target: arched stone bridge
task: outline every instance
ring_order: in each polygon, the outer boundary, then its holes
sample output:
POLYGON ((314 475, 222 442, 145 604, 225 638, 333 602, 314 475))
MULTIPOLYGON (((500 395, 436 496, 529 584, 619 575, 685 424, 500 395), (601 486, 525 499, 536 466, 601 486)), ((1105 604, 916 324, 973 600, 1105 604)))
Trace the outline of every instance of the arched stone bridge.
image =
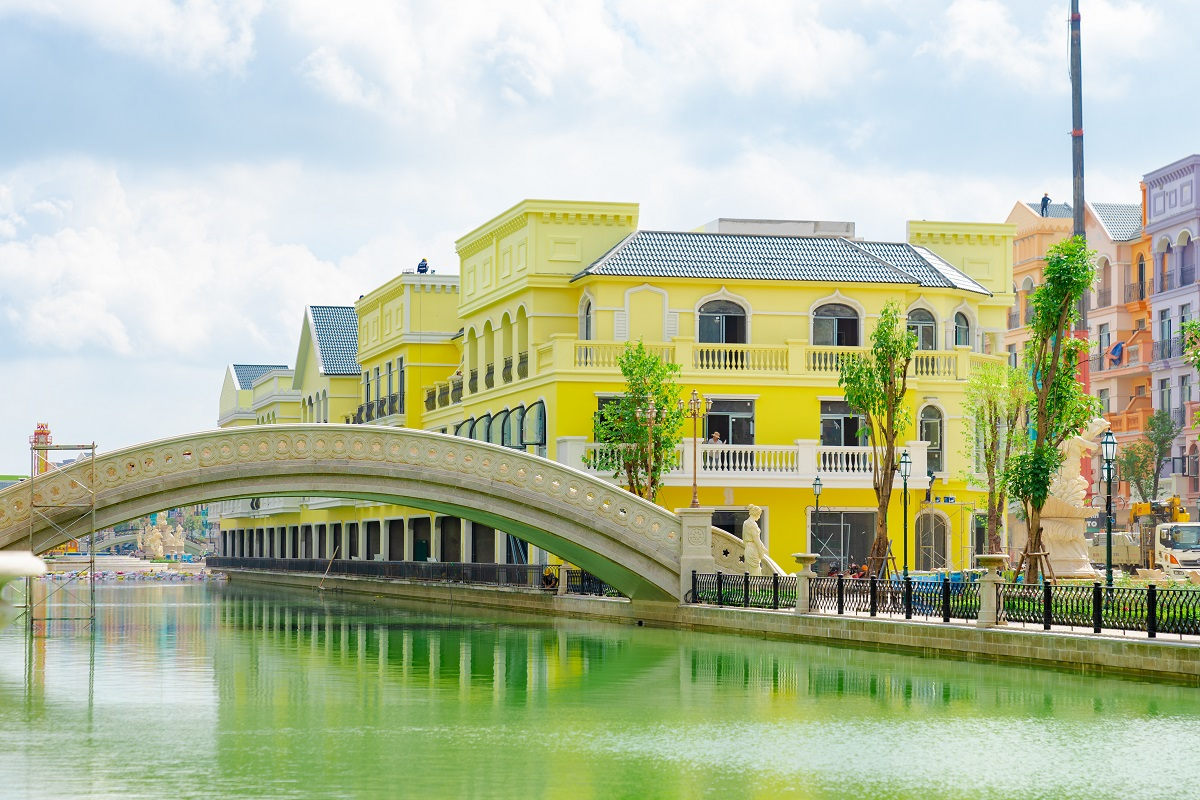
MULTIPOLYGON (((100 529, 168 508, 246 497, 317 496, 394 503, 459 517, 510 533, 585 569, 633 599, 665 600, 681 598, 690 570, 713 568, 710 517, 687 512, 677 515, 581 471, 516 450, 453 436, 407 429, 352 425, 294 424, 201 432, 139 445, 97 457, 95 466, 96 524, 100 529)), ((85 502, 94 479, 90 462, 80 462, 60 471, 35 478, 31 491, 39 513, 30 515, 31 486, 25 481, 0 492, 0 549, 27 548, 32 524, 33 550, 40 553, 66 540, 43 516, 62 523, 78 516, 78 508, 52 508, 85 502)))

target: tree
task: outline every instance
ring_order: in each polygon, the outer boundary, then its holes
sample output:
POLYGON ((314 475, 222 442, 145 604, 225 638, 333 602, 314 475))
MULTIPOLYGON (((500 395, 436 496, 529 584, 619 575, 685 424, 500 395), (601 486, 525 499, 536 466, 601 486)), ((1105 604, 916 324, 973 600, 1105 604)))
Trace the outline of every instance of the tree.
POLYGON ((615 445, 606 452, 599 451, 586 458, 589 466, 613 470, 613 478, 624 477, 629 491, 654 502, 661 488, 662 475, 675 465, 676 452, 682 436, 683 411, 678 407, 679 388, 676 382, 680 367, 647 350, 640 340, 635 344, 628 344, 617 360, 626 384, 624 394, 601 408, 596 421, 596 442, 615 445), (652 399, 655 412, 653 425, 648 418, 652 399))
POLYGON ((1071 337, 1071 330, 1078 316, 1078 300, 1090 289, 1094 279, 1094 251, 1088 251, 1084 237, 1076 236, 1053 245, 1047 250, 1043 284, 1035 290, 1032 299, 1031 337, 1026 346, 1023 363, 1029 374, 1031 393, 1029 408, 1030 440, 1028 446, 1011 458, 1004 471, 1006 491, 1023 504, 1029 532, 1022 558, 1027 566, 1026 582, 1037 581, 1041 563, 1030 554, 1042 552, 1041 513, 1047 499, 1052 478, 1063 461, 1058 445, 1082 430, 1099 412, 1099 402, 1085 393, 1077 378, 1078 365, 1088 352, 1088 342, 1071 337))
POLYGON ((987 534, 989 552, 1001 553, 1002 545, 1000 533, 1008 498, 1003 476, 1003 468, 1024 446, 1028 440, 1023 424, 1030 396, 1029 381, 1022 371, 1005 363, 988 363, 977 369, 968 380, 963 408, 968 438, 963 453, 966 462, 977 465, 964 477, 968 481, 987 489, 987 534), (981 484, 977 478, 981 470, 984 479, 981 484))
POLYGON ((1161 471, 1170 456, 1173 443, 1183 428, 1176 424, 1167 410, 1159 410, 1148 418, 1144 439, 1125 445, 1119 454, 1117 460, 1118 473, 1128 480, 1142 502, 1152 501, 1158 498, 1161 471))
POLYGON ((889 301, 882 310, 876 327, 871 336, 871 346, 865 354, 848 356, 842 360, 839 379, 847 403, 864 416, 866 425, 863 433, 868 439, 873 450, 873 486, 877 500, 876 535, 869 555, 872 565, 884 564, 889 547, 887 516, 897 462, 895 444, 897 436, 911 424, 911 409, 906 405, 907 375, 917 343, 917 336, 902 323, 900 306, 894 301, 889 301))

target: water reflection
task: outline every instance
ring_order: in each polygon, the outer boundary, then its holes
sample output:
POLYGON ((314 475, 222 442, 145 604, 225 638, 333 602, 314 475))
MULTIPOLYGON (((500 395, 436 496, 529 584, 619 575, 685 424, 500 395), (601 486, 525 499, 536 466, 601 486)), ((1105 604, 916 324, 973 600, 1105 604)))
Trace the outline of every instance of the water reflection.
POLYGON ((466 611, 456 613, 309 593, 191 585, 99 588, 95 638, 61 628, 31 639, 13 628, 0 634, 0 774, 16 777, 17 796, 325 796, 666 797, 867 796, 890 797, 1010 796, 1014 777, 1037 768, 1039 789, 1022 784, 1023 796, 1103 797, 1119 784, 1127 797, 1178 796, 1152 781, 1126 782, 1125 775, 1151 775, 1163 741, 1184 752, 1200 747, 1200 693, 1195 689, 985 664, 951 662, 867 651, 466 611))

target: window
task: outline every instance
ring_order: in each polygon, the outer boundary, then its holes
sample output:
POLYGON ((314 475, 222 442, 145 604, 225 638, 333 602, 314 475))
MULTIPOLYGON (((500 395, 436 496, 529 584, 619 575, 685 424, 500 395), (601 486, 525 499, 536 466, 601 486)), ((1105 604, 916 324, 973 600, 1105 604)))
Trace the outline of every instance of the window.
POLYGON ((525 410, 523 406, 518 406, 510 412, 508 416, 503 445, 517 449, 523 449, 522 442, 522 427, 525 410))
POLYGON ((1171 381, 1168 377, 1159 380, 1159 410, 1169 411, 1171 407, 1171 381))
POLYGON ((922 350, 936 350, 936 324, 932 314, 928 311, 923 309, 914 309, 908 315, 908 330, 917 336, 917 349, 922 350))
POLYGON ((364 393, 364 402, 369 404, 372 401, 370 373, 369 371, 364 371, 363 375, 364 393))
POLYGON ((721 442, 727 444, 754 444, 754 402, 746 400, 722 400, 714 399, 705 420, 704 436, 711 441, 714 433, 719 434, 721 442))
POLYGON ((1192 401, 1192 376, 1189 374, 1180 375, 1179 381, 1180 395, 1180 403, 1181 407, 1192 401))
POLYGON ((544 402, 540 401, 528 407, 524 415, 521 445, 532 445, 542 447, 546 445, 546 415, 544 402))
POLYGON ((872 512, 849 512, 810 508, 809 541, 809 552, 818 554, 819 574, 826 574, 831 567, 840 570, 848 569, 851 564, 866 563, 875 533, 876 514, 872 512))
POLYGON ((1098 399, 1100 403, 1100 412, 1106 414, 1111 412, 1110 404, 1109 389, 1099 389, 1097 393, 1098 399))
POLYGON ((864 430, 865 420, 850 408, 848 403, 841 401, 821 401, 821 444, 828 447, 851 446, 859 446, 865 444, 860 438, 860 431, 864 430))
POLYGON ((955 335, 955 346, 970 346, 971 342, 970 325, 965 313, 957 312, 954 317, 955 335))
POLYGON ((1160 334, 1159 339, 1163 342, 1168 342, 1172 337, 1172 323, 1169 309, 1162 309, 1159 313, 1160 334))
POLYGON ((1106 354, 1111 344, 1111 335, 1109 323, 1104 323, 1099 326, 1098 333, 1098 340, 1099 350, 1101 354, 1106 354))
POLYGON ((1191 303, 1185 303, 1180 306, 1180 314, 1181 330, 1185 323, 1191 320, 1191 303))
POLYGON ((859 345, 859 322, 856 310, 843 304, 832 303, 821 306, 814 312, 813 333, 813 345, 822 346, 855 347, 859 345))
POLYGON ((916 520, 917 570, 924 571, 946 568, 947 538, 947 526, 944 518, 939 514, 932 512, 926 512, 918 515, 916 520))
POLYGON ((471 433, 474 422, 474 418, 468 418, 457 425, 454 430, 454 435, 457 436, 469 438, 471 433))
POLYGON ((393 371, 393 365, 390 359, 387 365, 387 370, 386 374, 387 382, 387 395, 391 396, 395 391, 393 371))
POLYGON ((1009 366, 1016 368, 1018 365, 1018 356, 1016 344, 1009 344, 1007 347, 1008 360, 1009 366))
POLYGON ((588 341, 594 339, 594 323, 593 306, 590 299, 585 298, 581 307, 579 325, 580 325, 579 336, 581 340, 588 341))
POLYGON ((705 343, 746 344, 746 312, 739 304, 726 300, 715 300, 704 304, 699 310, 699 321, 698 342, 705 343))
POLYGON ((475 420, 472 430, 471 438, 478 441, 488 441, 491 418, 491 414, 485 414, 475 420))
POLYGON ((508 424, 509 411, 505 410, 496 414, 492 419, 490 423, 487 441, 494 444, 500 445, 504 444, 504 434, 508 424))
POLYGON ((927 460, 928 468, 935 472, 945 472, 943 445, 943 417, 941 411, 933 406, 927 406, 920 411, 920 435, 922 440, 928 443, 927 454, 927 460))

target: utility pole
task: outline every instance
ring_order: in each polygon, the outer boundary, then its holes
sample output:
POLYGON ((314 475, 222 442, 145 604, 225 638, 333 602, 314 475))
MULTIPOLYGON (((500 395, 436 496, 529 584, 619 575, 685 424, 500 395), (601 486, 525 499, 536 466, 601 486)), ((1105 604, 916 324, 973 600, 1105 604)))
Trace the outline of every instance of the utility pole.
MULTIPOLYGON (((1084 222, 1084 209, 1085 203, 1084 186, 1082 84, 1081 83, 1081 46, 1079 0, 1071 0, 1070 31, 1070 75, 1072 91, 1072 133, 1073 210, 1074 236, 1086 237, 1084 222)), ((1081 297, 1079 317, 1076 330, 1086 332, 1088 328, 1086 300, 1081 297)))

